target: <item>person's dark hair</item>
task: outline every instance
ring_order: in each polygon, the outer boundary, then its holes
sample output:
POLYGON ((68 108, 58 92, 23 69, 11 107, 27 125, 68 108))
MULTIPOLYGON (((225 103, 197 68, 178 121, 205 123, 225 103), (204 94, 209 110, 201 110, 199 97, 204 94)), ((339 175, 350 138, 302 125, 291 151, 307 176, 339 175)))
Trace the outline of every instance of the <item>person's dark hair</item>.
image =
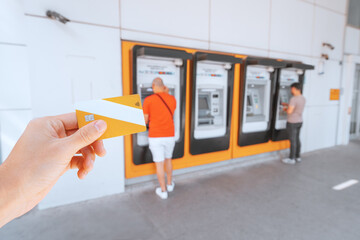
POLYGON ((293 87, 297 89, 298 90, 302 91, 302 87, 300 83, 293 83, 292 85, 291 83, 291 88, 293 88, 293 87))

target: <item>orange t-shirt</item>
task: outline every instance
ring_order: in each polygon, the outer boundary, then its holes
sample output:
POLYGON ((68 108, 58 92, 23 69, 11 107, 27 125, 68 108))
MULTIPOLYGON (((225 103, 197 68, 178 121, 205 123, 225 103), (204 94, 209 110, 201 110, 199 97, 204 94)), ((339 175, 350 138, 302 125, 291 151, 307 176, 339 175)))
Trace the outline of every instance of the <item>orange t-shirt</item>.
POLYGON ((170 113, 164 102, 160 98, 160 97, 155 94, 149 96, 145 98, 143 105, 143 110, 144 114, 149 114, 149 137, 172 137, 175 135, 175 131, 174 122, 172 118, 176 108, 176 101, 175 97, 167 93, 158 93, 163 99, 166 103, 172 112, 172 116, 170 113))

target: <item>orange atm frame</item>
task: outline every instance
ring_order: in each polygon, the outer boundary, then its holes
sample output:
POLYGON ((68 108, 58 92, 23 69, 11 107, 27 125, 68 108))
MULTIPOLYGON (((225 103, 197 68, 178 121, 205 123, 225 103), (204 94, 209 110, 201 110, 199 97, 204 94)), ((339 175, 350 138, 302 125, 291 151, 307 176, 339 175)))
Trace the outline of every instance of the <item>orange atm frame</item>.
MULTIPOLYGON (((222 151, 193 155, 190 152, 190 134, 192 82, 192 60, 187 60, 187 66, 185 106, 185 132, 184 157, 173 160, 173 169, 179 169, 208 164, 226 160, 280 150, 289 148, 289 140, 274 142, 270 141, 266 143, 242 147, 238 147, 239 121, 239 116, 242 106, 240 99, 242 91, 240 88, 244 76, 241 76, 241 69, 240 64, 235 64, 234 75, 234 85, 231 123, 230 142, 229 149, 222 151)), ((184 50, 189 53, 193 54, 198 51, 232 56, 243 59, 247 56, 236 54, 222 53, 211 51, 207 51, 178 47, 128 41, 122 41, 122 72, 123 94, 126 95, 132 94, 132 48, 136 45, 140 45, 168 49, 184 50)), ((132 136, 124 136, 125 156, 125 174, 126 178, 132 178, 155 174, 155 167, 154 163, 150 163, 139 165, 133 164, 132 147, 132 136)))
MULTIPOLYGON (((190 155, 190 145, 189 147, 190 137, 191 91, 192 83, 192 61, 188 60, 187 62, 186 95, 185 116, 186 114, 185 127, 185 138, 184 157, 173 160, 173 169, 179 169, 207 164, 232 159, 232 152, 234 136, 232 136, 235 132, 231 130, 230 140, 230 145, 229 149, 222 151, 202 154, 200 155, 190 155)), ((160 48, 182 50, 193 54, 200 50, 169 46, 128 41, 122 41, 122 71, 123 93, 125 95, 132 94, 132 48, 136 45, 140 45, 160 48)), ((131 136, 125 136, 124 140, 125 150, 125 174, 126 178, 131 178, 154 174, 156 173, 154 163, 151 163, 139 165, 135 165, 132 160, 132 140, 131 136)), ((240 75, 240 64, 235 64, 234 83, 236 83, 240 75)), ((220 53, 220 54, 234 56, 234 54, 224 53, 220 53)), ((215 53, 219 54, 219 52, 203 51, 201 52, 215 53)), ((235 126, 232 120, 231 129, 235 126)), ((238 54, 238 57, 243 58, 244 56, 238 54)), ((234 114, 231 119, 233 120, 234 114)))

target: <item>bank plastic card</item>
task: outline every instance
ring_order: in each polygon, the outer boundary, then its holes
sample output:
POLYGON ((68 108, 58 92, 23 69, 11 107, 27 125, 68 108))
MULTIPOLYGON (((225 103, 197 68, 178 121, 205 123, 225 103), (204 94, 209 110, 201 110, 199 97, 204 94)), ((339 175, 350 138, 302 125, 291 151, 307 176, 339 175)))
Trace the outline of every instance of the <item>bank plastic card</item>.
POLYGON ((98 120, 104 120, 107 124, 107 129, 100 139, 104 139, 137 133, 146 131, 146 126, 143 113, 140 96, 137 94, 124 96, 111 98, 107 98, 99 100, 94 100, 79 102, 75 104, 76 114, 79 128, 80 128, 93 121, 98 120))

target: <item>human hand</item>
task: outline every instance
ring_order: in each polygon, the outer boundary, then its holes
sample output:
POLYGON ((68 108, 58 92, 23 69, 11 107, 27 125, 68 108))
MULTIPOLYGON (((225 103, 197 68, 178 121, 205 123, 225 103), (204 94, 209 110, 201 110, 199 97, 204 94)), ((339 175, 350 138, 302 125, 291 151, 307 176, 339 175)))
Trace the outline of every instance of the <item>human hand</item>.
POLYGON ((7 159, 0 167, 0 227, 12 219, 25 213, 31 209, 41 201, 64 173, 68 170, 73 168, 78 169, 77 175, 82 180, 93 167, 95 158, 95 154, 99 156, 104 156, 106 152, 102 141, 96 141, 105 131, 107 127, 106 123, 102 120, 94 121, 78 130, 77 121, 75 113, 70 113, 58 116, 39 118, 31 121, 18 141, 7 159), (81 153, 81 155, 73 156, 77 153, 81 153))

